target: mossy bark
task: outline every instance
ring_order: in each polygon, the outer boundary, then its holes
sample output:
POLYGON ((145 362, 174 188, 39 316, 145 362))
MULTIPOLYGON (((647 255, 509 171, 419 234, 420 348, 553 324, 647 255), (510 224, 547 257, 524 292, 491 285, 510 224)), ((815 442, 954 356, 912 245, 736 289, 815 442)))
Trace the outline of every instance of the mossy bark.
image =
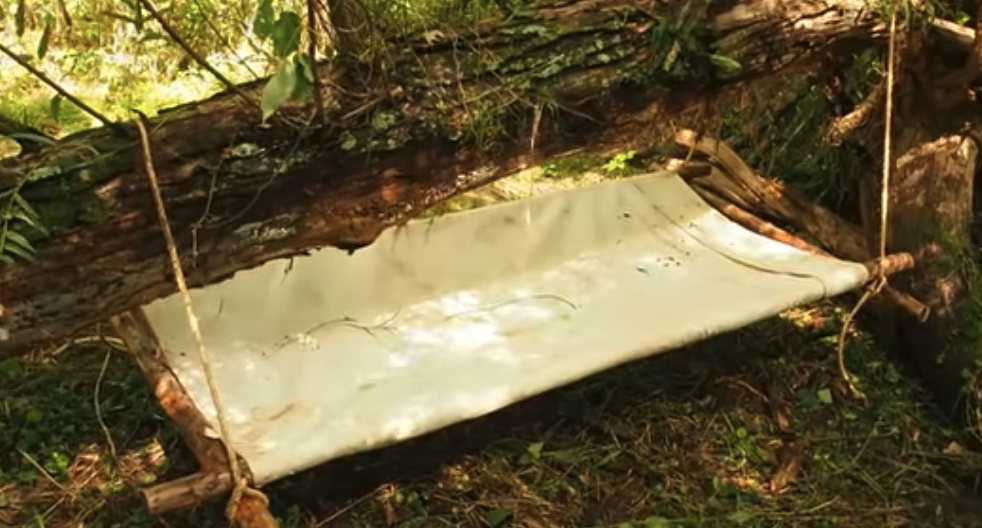
MULTIPOLYGON (((695 91, 710 95, 714 88, 776 73, 792 65, 806 65, 838 43, 880 38, 875 11, 854 9, 849 1, 836 9, 804 0, 779 0, 764 7, 727 1, 582 0, 541 7, 505 22, 489 21, 472 28, 428 33, 390 44, 365 71, 384 72, 367 80, 353 70, 325 63, 319 69, 326 120, 315 119, 311 103, 295 102, 283 107, 269 124, 261 124, 259 108, 240 94, 258 102, 264 80, 162 113, 150 122, 152 149, 169 214, 191 284, 197 286, 224 280, 238 271, 327 245, 350 250, 370 244, 382 231, 418 215, 434 204, 575 147, 601 152, 649 143, 652 123, 666 119, 666 103, 686 102, 695 91)), ((3 340, 0 352, 11 352, 41 339, 57 337, 175 292, 142 164, 135 126, 122 125, 77 134, 38 154, 0 162, 0 193, 18 192, 40 213, 52 236, 32 238, 38 252, 34 261, 5 266, 0 272, 3 340)))

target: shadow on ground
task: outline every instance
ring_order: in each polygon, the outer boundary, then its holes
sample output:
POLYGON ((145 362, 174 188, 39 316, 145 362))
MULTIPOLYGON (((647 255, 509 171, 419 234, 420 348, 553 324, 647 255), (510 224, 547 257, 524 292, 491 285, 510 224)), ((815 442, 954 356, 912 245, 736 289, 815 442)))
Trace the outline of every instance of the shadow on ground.
MULTIPOLYGON (((637 528, 686 526, 727 527, 980 527, 982 507, 963 485, 982 468, 980 458, 960 448, 963 439, 937 422, 922 402, 923 395, 863 334, 851 337, 846 362, 859 379, 867 401, 852 398, 838 371, 835 349, 840 313, 829 303, 801 310, 679 351, 619 368, 495 413, 398 446, 350 457, 277 483, 266 490, 284 527, 394 527, 637 528)), ((194 471, 193 464, 140 378, 123 355, 97 343, 54 354, 0 364, 0 525, 40 527, 223 527, 222 503, 152 519, 140 508, 137 487, 194 471)))

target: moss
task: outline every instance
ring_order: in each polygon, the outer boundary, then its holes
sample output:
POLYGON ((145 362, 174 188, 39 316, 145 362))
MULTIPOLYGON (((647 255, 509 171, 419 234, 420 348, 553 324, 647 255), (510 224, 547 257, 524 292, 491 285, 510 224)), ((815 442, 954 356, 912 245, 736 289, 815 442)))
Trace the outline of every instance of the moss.
POLYGON ((98 224, 105 223, 109 218, 108 209, 102 199, 93 193, 87 195, 83 195, 76 209, 76 217, 81 223, 88 224, 98 224))
POLYGON ((464 134, 464 138, 478 148, 483 150, 495 147, 503 137, 507 136, 507 126, 505 122, 505 112, 495 100, 489 98, 475 102, 468 107, 467 122, 464 134))
POLYGON ((47 229, 53 234, 63 231, 65 229, 74 225, 76 216, 76 210, 74 205, 68 200, 55 200, 36 204, 35 209, 38 213, 47 229))
POLYGON ((555 157, 547 162, 543 167, 543 175, 548 178, 567 178, 580 176, 603 165, 603 159, 596 155, 580 152, 567 155, 555 157))
POLYGON ((109 220, 108 208, 102 199, 93 190, 72 193, 66 188, 55 198, 36 201, 32 204, 48 233, 55 234, 80 224, 85 225, 102 224, 109 220))

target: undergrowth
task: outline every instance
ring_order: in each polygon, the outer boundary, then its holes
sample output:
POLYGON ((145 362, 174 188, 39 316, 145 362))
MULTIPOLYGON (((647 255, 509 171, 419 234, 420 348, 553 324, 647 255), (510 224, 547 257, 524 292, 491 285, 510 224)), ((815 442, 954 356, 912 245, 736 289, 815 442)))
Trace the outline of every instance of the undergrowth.
MULTIPOLYGON (((382 451, 351 457, 276 483, 267 490, 283 527, 530 527, 638 528, 659 527, 804 527, 961 526, 971 515, 948 468, 953 465, 967 474, 982 468, 982 459, 960 448, 959 436, 934 420, 919 391, 865 335, 853 335, 846 352, 850 370, 860 377, 868 402, 850 399, 836 371, 835 340, 843 311, 827 303, 785 313, 781 317, 672 353, 619 368, 471 422, 382 451)), ((162 417, 142 379, 123 354, 95 341, 60 352, 0 363, 0 397, 5 403, 0 416, 0 525, 28 527, 223 527, 221 502, 155 519, 146 515, 136 496, 137 487, 186 474, 194 468, 170 424, 162 417)))

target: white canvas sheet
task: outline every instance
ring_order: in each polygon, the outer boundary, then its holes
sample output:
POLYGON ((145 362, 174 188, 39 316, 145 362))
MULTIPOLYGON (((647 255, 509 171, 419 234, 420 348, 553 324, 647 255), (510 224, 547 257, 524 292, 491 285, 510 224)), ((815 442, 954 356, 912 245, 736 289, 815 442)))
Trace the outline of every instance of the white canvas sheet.
MULTIPOLYGON (((860 287, 868 278, 864 266, 808 254, 749 232, 711 209, 674 173, 663 172, 411 223, 403 229, 387 231, 375 244, 352 255, 328 248, 309 257, 271 262, 225 282, 192 292, 207 347, 215 360, 219 385, 230 412, 234 448, 247 460, 260 485, 338 457, 394 443, 485 414, 534 395, 619 365, 741 327, 801 304, 860 287)), ((178 295, 148 305, 147 312, 167 350, 167 358, 198 405, 214 425, 214 412, 178 295)))

